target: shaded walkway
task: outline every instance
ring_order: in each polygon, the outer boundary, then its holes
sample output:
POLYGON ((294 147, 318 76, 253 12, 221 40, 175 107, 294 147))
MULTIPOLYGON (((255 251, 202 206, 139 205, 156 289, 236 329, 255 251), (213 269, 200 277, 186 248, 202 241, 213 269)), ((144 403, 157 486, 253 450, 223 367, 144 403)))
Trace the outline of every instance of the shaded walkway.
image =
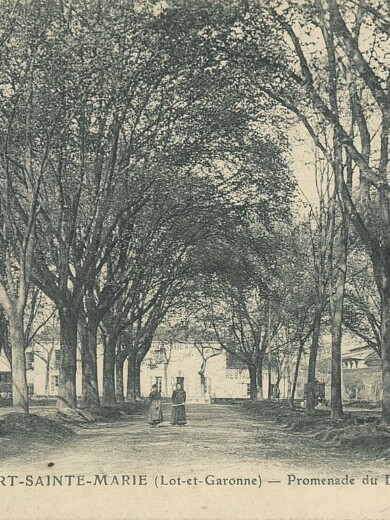
MULTIPOLYGON (((50 471, 94 473, 143 472, 163 472, 172 467, 177 471, 197 472, 207 470, 223 469, 246 470, 250 468, 272 468, 273 474, 285 473, 290 467, 323 470, 360 471, 362 463, 368 465, 367 471, 388 471, 386 463, 382 461, 367 462, 345 450, 324 446, 308 436, 293 432, 271 421, 265 421, 254 417, 239 406, 219 405, 188 405, 188 425, 184 427, 172 427, 167 421, 157 428, 150 428, 144 415, 133 416, 121 422, 91 425, 81 430, 77 438, 64 445, 48 450, 38 450, 6 462, 7 467, 23 467, 36 472, 46 471, 49 463, 54 463, 50 471)), ((169 418, 170 404, 165 404, 164 417, 169 418)))
MULTIPOLYGON (((319 445, 315 440, 290 431, 273 422, 255 418, 239 406, 203 405, 189 405, 188 410, 189 425, 184 428, 173 428, 167 422, 160 428, 149 428, 145 416, 139 415, 113 424, 95 424, 81 430, 79 435, 68 443, 48 450, 38 449, 12 460, 3 461, 1 475, 17 475, 20 480, 28 480, 22 475, 30 475, 33 481, 67 475, 82 476, 88 483, 84 486, 49 486, 37 484, 31 487, 0 487, 1 512, 0 518, 16 520, 150 520, 278 520, 282 518, 305 520, 338 518, 356 520, 371 518, 390 519, 390 494, 382 476, 381 486, 365 486, 361 477, 382 475, 390 472, 385 462, 358 460, 354 454, 319 445), (288 475, 292 473, 300 477, 356 477, 357 486, 302 486, 288 485, 288 475), (96 476, 102 478, 105 474, 109 480, 116 474, 120 482, 122 475, 145 476, 148 485, 95 485, 96 476), (205 480, 209 474, 222 479, 261 478, 261 486, 206 485, 205 480), (156 481, 161 477, 176 482, 178 478, 204 480, 202 485, 172 485, 156 487, 156 481)), ((165 416, 169 418, 169 405, 165 405, 165 416)))

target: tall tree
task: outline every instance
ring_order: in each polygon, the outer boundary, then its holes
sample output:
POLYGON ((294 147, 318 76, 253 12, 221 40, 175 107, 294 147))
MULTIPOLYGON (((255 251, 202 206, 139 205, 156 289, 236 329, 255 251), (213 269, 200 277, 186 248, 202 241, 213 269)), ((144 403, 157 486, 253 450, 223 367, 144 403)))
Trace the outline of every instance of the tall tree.
POLYGON ((28 406, 25 355, 26 341, 24 326, 24 319, 33 269, 37 222, 41 210, 40 199, 50 166, 49 160, 54 144, 53 139, 59 128, 60 122, 65 128, 60 107, 56 107, 48 114, 45 106, 51 103, 42 90, 42 76, 47 58, 44 35, 50 29, 51 17, 49 11, 35 19, 36 5, 5 5, 0 28, 1 47, 0 66, 2 73, 2 86, 0 92, 1 159, 0 178, 2 186, 0 198, 0 246, 1 250, 0 267, 0 302, 7 316, 12 357, 13 402, 16 409, 28 412, 28 406))
POLYGON ((323 0, 300 8, 288 3, 283 11, 278 6, 272 12, 276 22, 290 40, 296 65, 288 68, 288 73, 301 92, 310 100, 309 105, 297 104, 293 108, 283 93, 282 102, 297 114, 333 168, 339 195, 348 214, 362 241, 369 252, 381 301, 382 378, 383 384, 382 419, 384 423, 390 423, 390 317, 389 214, 388 158, 389 154, 388 128, 390 123, 389 100, 389 71, 384 62, 383 42, 388 36, 388 26, 382 22, 388 15, 389 6, 384 3, 367 6, 365 2, 345 2, 341 5, 337 0, 323 0), (308 108, 316 112, 333 133, 333 143, 340 143, 345 153, 358 173, 359 197, 355 196, 352 183, 348 183, 344 169, 339 168, 331 146, 322 140, 316 127, 308 117, 308 108), (312 36, 318 28, 325 37, 318 43, 316 57, 297 29, 298 25, 312 36), (343 94, 346 101, 338 104, 338 112, 334 112, 334 91, 324 91, 323 76, 337 82, 338 100, 343 94), (318 60, 321 46, 334 62, 332 66, 322 66, 325 61, 318 60), (353 136, 350 131, 352 123, 354 130, 353 136), (333 77, 336 66, 337 78, 333 77), (379 57, 373 60, 374 55, 379 57))

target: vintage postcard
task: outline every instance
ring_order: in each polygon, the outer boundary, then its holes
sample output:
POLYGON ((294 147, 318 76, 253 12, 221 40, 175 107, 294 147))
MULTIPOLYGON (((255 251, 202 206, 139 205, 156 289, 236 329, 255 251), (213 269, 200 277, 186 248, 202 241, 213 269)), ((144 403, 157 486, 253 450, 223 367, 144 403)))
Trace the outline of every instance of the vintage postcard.
POLYGON ((0 520, 377 520, 390 518, 390 6, 389 0, 0 0, 0 520))

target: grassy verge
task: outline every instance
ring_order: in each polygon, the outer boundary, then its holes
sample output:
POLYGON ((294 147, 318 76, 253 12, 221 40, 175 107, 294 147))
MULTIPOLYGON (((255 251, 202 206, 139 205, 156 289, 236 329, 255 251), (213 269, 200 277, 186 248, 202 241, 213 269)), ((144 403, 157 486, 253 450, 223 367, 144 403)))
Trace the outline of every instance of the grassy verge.
POLYGON ((247 402, 243 403, 244 408, 250 413, 265 420, 277 422, 303 438, 310 438, 313 442, 317 442, 323 446, 336 446, 342 449, 369 456, 372 458, 385 460, 390 459, 390 428, 381 426, 379 422, 379 417, 368 417, 370 422, 357 425, 357 417, 353 414, 347 414, 343 420, 331 420, 329 409, 320 409, 316 411, 314 416, 307 416, 304 410, 298 409, 291 409, 287 404, 265 401, 263 402, 247 402))
POLYGON ((35 414, 28 414, 11 412, 0 417, 0 460, 2 460, 26 453, 34 453, 34 450, 40 450, 53 446, 63 444, 75 438, 83 428, 93 428, 95 423, 104 423, 126 420, 129 416, 144 412, 147 405, 143 402, 125 403, 110 407, 103 407, 92 410, 70 410, 66 412, 60 412, 53 409, 49 410, 41 409, 35 414))

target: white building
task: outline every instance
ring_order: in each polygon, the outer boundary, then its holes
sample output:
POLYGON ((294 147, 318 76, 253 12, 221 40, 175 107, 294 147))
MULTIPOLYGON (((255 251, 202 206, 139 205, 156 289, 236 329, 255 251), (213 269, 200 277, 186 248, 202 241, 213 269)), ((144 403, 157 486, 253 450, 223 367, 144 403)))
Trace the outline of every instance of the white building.
MULTIPOLYGON (((156 384, 164 397, 170 397, 177 383, 182 383, 187 394, 187 399, 191 402, 210 402, 214 399, 248 399, 250 394, 250 383, 248 370, 239 366, 239 363, 229 362, 225 351, 221 351, 216 355, 217 345, 212 345, 208 348, 198 349, 192 344, 177 343, 170 345, 156 342, 142 364, 141 373, 141 393, 145 396, 150 393, 152 384, 156 384), (203 375, 201 371, 202 365, 204 370, 203 375), (206 358, 205 367, 203 364, 206 358)), ((280 398, 287 398, 287 385, 286 378, 282 378, 280 385, 280 398)), ((263 371, 263 395, 267 398, 268 390, 268 371, 263 371)))
MULTIPOLYGON (((170 397, 177 383, 182 382, 189 402, 209 403, 214 399, 249 399, 250 391, 249 371, 241 366, 233 358, 230 362, 225 352, 218 350, 216 344, 197 349, 193 344, 186 344, 180 343, 170 344, 155 342, 141 365, 141 396, 148 396, 152 385, 156 384, 164 397, 170 397)), ((30 395, 38 397, 42 396, 55 397, 58 391, 60 352, 59 343, 52 343, 36 345, 26 351, 27 379, 30 395)), ((1 382, 10 382, 10 366, 3 353, 0 356, 0 393, 5 393, 1 386, 1 382)), ((102 389, 102 374, 103 360, 102 349, 99 347, 98 362, 98 368, 99 388, 102 389)), ((78 358, 76 386, 78 395, 81 396, 81 362, 78 358)), ((280 398, 287 398, 287 383, 284 377, 280 383, 280 398)), ((263 375, 263 395, 267 398, 268 390, 268 371, 264 370, 263 375)), ((124 376, 125 392, 127 379, 127 368, 125 364, 124 376)))
MULTIPOLYGON (((58 392, 60 353, 60 347, 58 342, 51 342, 53 343, 40 344, 26 350, 26 372, 29 395, 34 396, 56 397, 58 392)), ((0 394, 4 394, 12 381, 10 365, 3 352, 0 355, 0 394)), ((81 363, 79 358, 77 371, 78 375, 76 382, 78 395, 81 395, 81 363)))

